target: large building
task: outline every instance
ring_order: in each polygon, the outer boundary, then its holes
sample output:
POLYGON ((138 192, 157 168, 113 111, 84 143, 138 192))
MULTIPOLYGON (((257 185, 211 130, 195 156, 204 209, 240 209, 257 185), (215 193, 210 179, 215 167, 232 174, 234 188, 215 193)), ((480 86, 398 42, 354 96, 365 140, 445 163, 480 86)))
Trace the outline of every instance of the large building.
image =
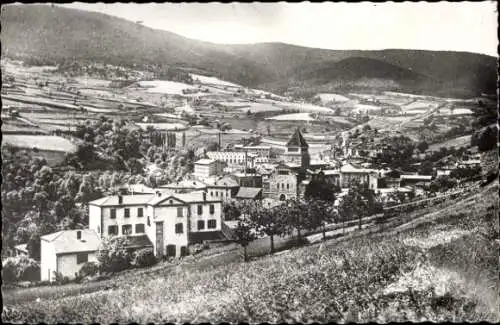
POLYGON ((232 151, 225 151, 219 152, 215 151, 211 151, 206 153, 209 158, 213 160, 221 161, 225 163, 227 167, 245 167, 253 168, 255 165, 255 159, 259 157, 256 153, 252 153, 232 151))
POLYGON ((240 144, 236 144, 233 149, 238 152, 246 152, 250 154, 255 154, 259 157, 264 157, 268 158, 270 157, 271 147, 269 146, 244 146, 240 144))
POLYGON ((296 173, 294 169, 285 164, 280 164, 273 173, 269 175, 266 179, 263 179, 263 191, 262 193, 264 198, 270 198, 276 200, 281 200, 296 199, 298 196, 298 187, 299 181, 296 173))
POLYGON ((167 195, 158 194, 150 195, 107 196, 93 201, 89 203, 89 228, 94 231, 102 238, 113 236, 141 236, 146 235, 153 244, 155 256, 180 256, 188 254, 188 245, 202 240, 223 239, 221 232, 221 220, 222 200, 208 196, 205 191, 187 193, 167 195))
POLYGON ((201 159, 195 162, 194 163, 194 171, 193 175, 197 177, 204 178, 216 175, 222 171, 222 167, 220 163, 218 161, 210 159, 201 159))

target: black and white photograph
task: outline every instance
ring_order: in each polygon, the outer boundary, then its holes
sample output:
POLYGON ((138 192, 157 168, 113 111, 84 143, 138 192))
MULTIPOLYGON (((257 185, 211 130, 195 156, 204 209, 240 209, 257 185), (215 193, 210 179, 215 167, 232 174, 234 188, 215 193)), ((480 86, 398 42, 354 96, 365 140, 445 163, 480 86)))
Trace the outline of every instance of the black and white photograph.
POLYGON ((14 2, 1 4, 1 90, 2 322, 14 324, 131 324, 309 323, 500 322, 498 132, 498 11, 496 1, 456 2, 364 2, 93 3, 87 2, 33 3, 14 2))

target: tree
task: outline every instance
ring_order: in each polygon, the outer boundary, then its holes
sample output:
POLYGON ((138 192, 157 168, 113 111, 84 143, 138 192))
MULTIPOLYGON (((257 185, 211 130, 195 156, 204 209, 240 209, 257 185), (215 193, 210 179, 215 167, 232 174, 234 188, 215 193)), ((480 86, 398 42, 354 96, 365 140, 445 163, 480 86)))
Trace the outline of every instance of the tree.
POLYGON ((97 253, 97 259, 99 263, 101 271, 114 273, 121 271, 130 267, 132 258, 126 248, 127 237, 113 237, 108 239, 103 240, 101 244, 97 253))
POLYGON ((255 228, 254 224, 252 223, 251 218, 247 215, 252 213, 250 209, 246 209, 246 210, 239 219, 236 227, 233 231, 233 235, 235 236, 236 242, 243 248, 243 252, 244 262, 248 261, 248 257, 247 248, 250 242, 256 239, 255 228))
POLYGON ((270 240, 270 251, 272 255, 275 251, 274 244, 274 240, 275 236, 279 236, 285 233, 286 229, 285 228, 286 226, 285 217, 280 211, 279 207, 272 208, 268 207, 260 206, 258 208, 259 213, 254 214, 253 221, 256 225, 257 230, 261 233, 269 236, 270 240))
POLYGON ((350 186, 348 194, 343 197, 339 207, 339 211, 344 220, 347 219, 358 219, 359 223, 358 224, 359 229, 361 229, 362 221, 363 217, 376 213, 381 212, 382 208, 381 204, 377 199, 373 190, 366 188, 360 183, 353 182, 350 186))
POLYGON ((417 147, 421 153, 424 153, 429 147, 428 143, 424 140, 424 141, 419 142, 417 146, 417 147))
POLYGON ((363 126, 362 130, 363 132, 367 132, 371 130, 371 126, 368 124, 367 124, 363 126))
POLYGON ((333 203, 335 200, 335 193, 340 190, 335 186, 326 182, 323 177, 317 177, 312 179, 306 187, 304 196, 308 199, 315 199, 333 203))
POLYGON ((309 213, 308 218, 308 228, 312 230, 321 227, 323 238, 323 240, 326 240, 326 225, 334 221, 336 217, 333 207, 333 202, 315 199, 311 200, 308 200, 307 203, 309 207, 308 212, 309 213))
POLYGON ((237 220, 241 215, 241 206, 240 206, 234 201, 225 201, 223 204, 223 210, 224 220, 237 220))
POLYGON ((497 126, 489 126, 484 129, 480 131, 478 136, 477 138, 477 142, 478 150, 482 152, 483 152, 495 149, 497 147, 498 137, 498 130, 497 126))

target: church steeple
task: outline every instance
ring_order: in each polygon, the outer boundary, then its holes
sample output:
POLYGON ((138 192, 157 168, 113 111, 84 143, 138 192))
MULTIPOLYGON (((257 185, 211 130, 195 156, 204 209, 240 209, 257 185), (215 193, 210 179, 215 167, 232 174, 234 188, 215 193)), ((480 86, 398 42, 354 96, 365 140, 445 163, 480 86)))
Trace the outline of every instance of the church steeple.
POLYGON ((291 160, 301 164, 301 169, 305 169, 309 168, 310 164, 310 158, 308 150, 309 145, 308 145, 298 126, 294 133, 289 140, 287 144, 287 154, 291 160))

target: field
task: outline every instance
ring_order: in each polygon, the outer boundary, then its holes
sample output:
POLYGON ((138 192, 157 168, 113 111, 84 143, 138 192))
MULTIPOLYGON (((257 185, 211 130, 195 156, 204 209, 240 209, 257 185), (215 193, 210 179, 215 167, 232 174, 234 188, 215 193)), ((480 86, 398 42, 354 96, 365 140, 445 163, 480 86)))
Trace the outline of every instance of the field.
POLYGON ((404 224, 388 232, 376 233, 343 241, 333 240, 264 257, 245 263, 233 259, 211 265, 210 261, 222 261, 227 254, 197 260, 181 261, 169 268, 155 267, 149 270, 131 271, 118 277, 96 291, 97 283, 89 283, 79 292, 76 286, 19 289, 16 300, 4 305, 4 321, 39 322, 98 322, 102 323, 157 322, 326 322, 450 321, 454 322, 499 321, 498 300, 498 222, 495 212, 498 208, 497 194, 498 184, 457 203, 453 202, 454 208, 447 207, 431 210, 416 222, 404 224), (42 298, 33 301, 38 289, 42 298), (26 302, 22 302, 23 292, 26 302))
POLYGON ((452 147, 456 148, 465 147, 469 147, 471 143, 471 137, 472 136, 469 135, 465 136, 459 137, 442 142, 430 145, 428 149, 428 151, 436 151, 440 150, 441 147, 444 147, 448 149, 452 147))

